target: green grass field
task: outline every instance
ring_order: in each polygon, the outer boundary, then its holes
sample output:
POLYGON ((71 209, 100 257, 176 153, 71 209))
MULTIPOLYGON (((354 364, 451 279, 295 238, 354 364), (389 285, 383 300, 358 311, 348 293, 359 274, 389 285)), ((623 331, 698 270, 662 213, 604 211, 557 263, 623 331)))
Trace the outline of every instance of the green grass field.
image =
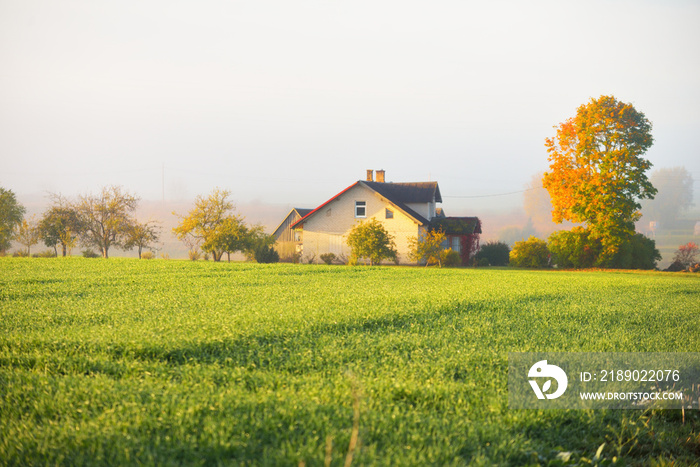
POLYGON ((350 450, 354 465, 557 465, 570 464, 697 465, 700 454, 700 416, 697 411, 664 410, 509 410, 507 403, 508 351, 634 351, 675 352, 700 351, 700 275, 647 272, 585 272, 389 267, 359 267, 67 258, 38 259, 0 258, 0 465, 244 464, 261 465, 343 465, 350 450))

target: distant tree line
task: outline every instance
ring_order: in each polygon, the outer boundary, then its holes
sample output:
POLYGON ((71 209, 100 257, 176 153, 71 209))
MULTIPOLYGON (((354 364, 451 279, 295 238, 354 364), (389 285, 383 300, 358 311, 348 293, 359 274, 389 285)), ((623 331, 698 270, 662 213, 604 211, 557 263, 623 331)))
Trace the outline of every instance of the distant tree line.
POLYGON ((117 186, 104 187, 98 194, 81 195, 73 201, 58 194, 50 194, 50 206, 38 220, 35 216, 24 218, 25 208, 18 203, 13 191, 0 188, 0 252, 6 253, 13 239, 26 248, 20 254, 30 255, 32 247, 41 241, 48 247, 53 249, 56 257, 60 246, 62 256, 67 256, 78 243, 88 249, 96 248, 104 258, 108 258, 110 248, 120 248, 126 250, 137 249, 140 259, 144 249, 153 246, 160 238, 160 226, 154 221, 140 222, 132 215, 138 205, 139 199, 117 186))

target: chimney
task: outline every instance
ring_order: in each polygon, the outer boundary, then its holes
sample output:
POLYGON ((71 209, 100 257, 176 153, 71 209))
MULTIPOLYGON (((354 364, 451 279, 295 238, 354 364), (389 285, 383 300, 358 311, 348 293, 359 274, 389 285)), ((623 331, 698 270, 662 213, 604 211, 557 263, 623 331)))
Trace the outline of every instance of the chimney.
POLYGON ((385 183, 385 171, 383 170, 377 170, 376 172, 377 178, 377 182, 381 183, 385 183))
POLYGON ((367 173, 367 177, 366 181, 372 182, 373 180, 374 182, 374 177, 373 170, 369 170, 368 168, 367 173))

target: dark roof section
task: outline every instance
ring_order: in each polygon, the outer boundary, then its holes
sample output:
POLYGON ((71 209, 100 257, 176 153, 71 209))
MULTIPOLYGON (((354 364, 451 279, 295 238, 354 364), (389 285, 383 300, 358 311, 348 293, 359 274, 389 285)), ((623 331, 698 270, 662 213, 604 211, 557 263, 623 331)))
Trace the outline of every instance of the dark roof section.
POLYGON ((302 217, 304 217, 314 210, 313 209, 297 208, 292 208, 302 217))
POLYGON ((441 230, 448 235, 468 235, 473 233, 482 234, 481 223, 478 217, 444 217, 440 218, 436 217, 431 220, 430 225, 430 230, 441 230))
POLYGON ((395 183, 387 183, 364 181, 358 181, 337 194, 321 205, 304 216, 290 227, 295 228, 303 223, 317 211, 344 193, 357 185, 363 185, 375 192, 386 199, 410 217, 414 219, 422 225, 428 225, 430 221, 409 207, 407 203, 415 203, 442 202, 441 196, 437 182, 395 183))
POLYGON ((416 183, 388 183, 360 181, 358 183, 366 186, 393 204, 407 215, 423 225, 428 225, 430 221, 406 205, 406 203, 421 203, 432 202, 435 191, 437 187, 437 182, 416 183), (417 185, 426 185, 429 184, 434 184, 434 188, 428 187, 414 187, 417 185))
POLYGON ((363 183, 381 195, 395 203, 405 203, 403 204, 417 203, 442 202, 440 191, 437 182, 392 183, 386 183, 363 181, 363 183))

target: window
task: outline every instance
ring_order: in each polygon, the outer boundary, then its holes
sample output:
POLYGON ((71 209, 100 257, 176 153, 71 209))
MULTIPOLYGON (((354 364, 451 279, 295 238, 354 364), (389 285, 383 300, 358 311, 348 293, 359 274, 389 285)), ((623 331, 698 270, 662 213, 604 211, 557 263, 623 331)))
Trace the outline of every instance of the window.
POLYGON ((394 215, 393 211, 387 208, 386 207, 385 214, 385 218, 388 219, 393 219, 394 215))
POLYGON ((460 238, 459 236, 454 236, 452 237, 451 238, 451 249, 454 251, 459 253, 461 249, 461 245, 460 238))
POLYGON ((358 218, 365 218, 366 216, 366 202, 364 201, 356 201, 355 204, 355 217, 358 218))

